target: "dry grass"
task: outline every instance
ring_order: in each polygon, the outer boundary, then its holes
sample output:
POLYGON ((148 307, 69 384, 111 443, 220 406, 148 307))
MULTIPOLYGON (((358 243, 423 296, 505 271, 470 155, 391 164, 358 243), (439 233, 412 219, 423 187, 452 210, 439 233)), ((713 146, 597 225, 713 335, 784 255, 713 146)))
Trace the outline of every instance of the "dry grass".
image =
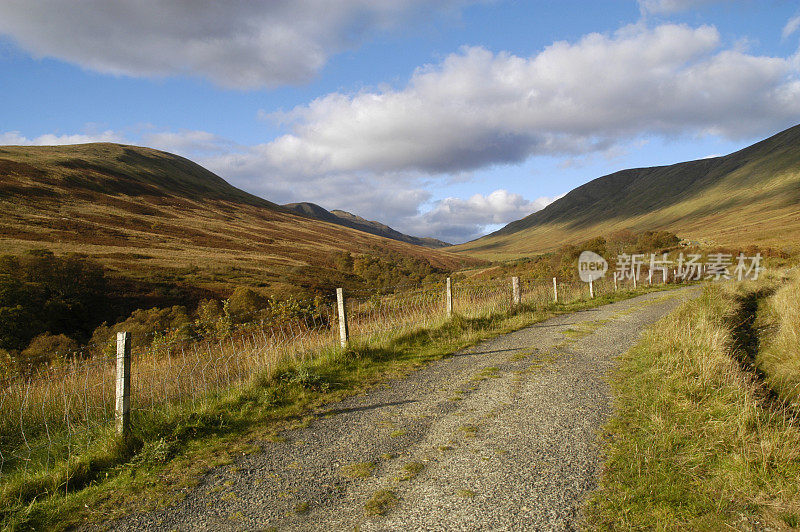
MULTIPOLYGON (((244 325, 224 339, 161 343, 133 353, 131 404, 135 419, 149 412, 167 415, 195 402, 201 404, 210 395, 250 386, 254 377, 269 381, 285 364, 310 360, 334 348, 338 340, 338 327, 332 307, 329 314, 311 322, 271 324, 253 323, 244 325)), ((90 446, 92 441, 104 438, 114 418, 115 384, 114 359, 102 358, 77 360, 63 368, 7 383, 0 389, 0 452, 0 475, 6 476, 15 471, 45 471, 57 465, 62 459, 90 446)), ((352 343, 383 346, 394 336, 440 327, 447 322, 442 286, 435 288, 390 295, 348 300, 350 337, 352 343)), ((466 318, 480 318, 510 311, 510 283, 481 284, 457 285, 455 299, 466 318)), ((523 303, 532 308, 548 307, 548 289, 531 289, 523 292, 523 303)), ((315 386, 308 376, 289 374, 284 378, 296 380, 307 386, 315 386)), ((576 300, 583 294, 578 290, 570 290, 576 300)), ((392 436, 401 436, 404 431, 396 431, 392 436)))
POLYGON ((371 475, 375 467, 375 464, 371 462, 360 462, 358 463, 353 463, 342 466, 340 470, 340 474, 348 478, 365 478, 371 475))

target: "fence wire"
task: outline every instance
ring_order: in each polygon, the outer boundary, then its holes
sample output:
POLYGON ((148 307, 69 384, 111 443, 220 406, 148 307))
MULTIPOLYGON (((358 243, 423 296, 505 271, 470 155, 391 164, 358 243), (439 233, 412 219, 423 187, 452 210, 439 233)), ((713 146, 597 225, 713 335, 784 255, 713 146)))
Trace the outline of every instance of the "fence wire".
MULTIPOLYGON (((200 335, 175 335, 173 330, 153 333, 149 346, 133 349, 131 372, 131 412, 136 416, 180 406, 247 385, 255 375, 273 375, 281 363, 308 360, 339 345, 338 319, 335 305, 316 306, 315 312, 291 319, 260 318, 240 325, 220 337, 204 337, 200 335)), ((94 442, 109 436, 114 429, 115 409, 115 358, 96 354, 90 358, 72 357, 63 366, 0 383, 0 483, 13 475, 47 472, 90 450, 94 442)), ((447 319, 445 286, 441 283, 393 293, 359 291, 349 295, 346 302, 350 341, 355 343, 391 338, 404 333, 445 323, 447 319)), ((478 318, 511 311, 513 306, 511 280, 473 281, 463 280, 452 283, 453 312, 467 318, 478 318)), ((543 308, 553 304, 554 295, 552 282, 524 279, 520 283, 521 303, 529 308, 543 308)), ((590 297, 587 284, 578 282, 558 282, 558 301, 565 304, 590 297)), ((613 282, 605 279, 594 284, 595 296, 614 291, 613 282)), ((619 279, 618 290, 632 289, 631 281, 619 279)))

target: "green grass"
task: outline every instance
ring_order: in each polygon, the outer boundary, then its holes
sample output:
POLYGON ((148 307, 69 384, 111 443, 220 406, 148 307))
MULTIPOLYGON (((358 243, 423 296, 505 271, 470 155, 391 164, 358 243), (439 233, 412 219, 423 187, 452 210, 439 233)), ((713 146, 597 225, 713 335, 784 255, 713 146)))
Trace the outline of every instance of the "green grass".
POLYGON ((371 475, 375 467, 375 464, 371 462, 360 462, 345 465, 341 467, 340 474, 348 478, 365 478, 371 475))
POLYGON ((795 413, 769 399, 769 390, 744 363, 746 359, 738 342, 742 293, 756 287, 731 289, 715 285, 708 287, 699 299, 688 303, 648 331, 638 345, 623 356, 613 380, 616 402, 616 413, 603 432, 607 435, 607 460, 598 488, 585 507, 589 528, 598 530, 647 529, 725 530, 769 526, 779 529, 794 525, 800 512, 800 430, 795 413))
POLYGON ((425 464, 421 462, 415 461, 410 462, 406 463, 402 466, 402 472, 400 478, 399 476, 397 480, 404 481, 410 480, 414 478, 425 469, 425 464))
POLYGON ((365 504, 365 511, 366 515, 371 516, 383 515, 396 506, 400 502, 393 491, 386 489, 382 489, 375 492, 365 504))
POLYGON ((322 405, 332 403, 393 377, 410 372, 427 362, 438 359, 488 338, 515 330, 562 312, 569 312, 631 297, 631 292, 620 292, 589 301, 585 300, 539 308, 523 305, 513 312, 503 312, 472 318, 456 316, 436 327, 372 339, 344 350, 331 348, 303 361, 287 361, 273 373, 257 375, 246 385, 196 399, 188 403, 134 412, 132 438, 120 446, 109 429, 79 456, 66 463, 40 470, 7 475, 0 489, 0 527, 11 529, 65 529, 89 522, 107 521, 127 513, 162 506, 180 498, 182 489, 196 485, 204 472, 216 466, 233 463, 237 457, 253 452, 256 444, 270 445, 270 441, 283 441, 275 435, 290 428, 307 425, 314 417, 308 414, 322 405), (314 376, 311 380, 284 379, 279 377, 291 372, 314 376))

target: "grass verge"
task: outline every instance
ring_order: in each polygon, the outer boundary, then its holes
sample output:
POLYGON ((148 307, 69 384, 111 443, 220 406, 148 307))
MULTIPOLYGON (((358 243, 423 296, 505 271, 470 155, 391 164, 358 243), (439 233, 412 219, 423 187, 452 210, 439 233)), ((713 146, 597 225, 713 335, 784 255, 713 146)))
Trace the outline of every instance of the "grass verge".
POLYGON ((623 356, 612 383, 616 398, 616 413, 606 428, 607 459, 598 489, 591 495, 584 510, 588 528, 596 530, 637 529, 735 530, 772 528, 778 530, 796 527, 800 519, 800 430, 795 412, 771 398, 771 391, 746 362, 740 341, 742 303, 764 286, 726 287, 712 284, 698 299, 687 303, 648 331, 638 345, 623 356))
POLYGON ((800 274, 796 270, 793 276, 769 298, 762 302, 758 309, 758 315, 755 321, 755 327, 762 332, 755 361, 758 368, 763 374, 767 383, 781 401, 796 410, 800 410, 800 296, 800 274))
POLYGON ((587 300, 580 300, 539 308, 523 305, 511 311, 470 318, 457 315, 439 326, 353 344, 346 350, 332 348, 311 359, 285 362, 276 372, 255 376, 249 384, 183 404, 134 413, 132 437, 122 446, 110 433, 72 461, 32 475, 23 472, 5 479, 0 489, 0 528, 13 530, 47 529, 60 530, 115 519, 129 512, 147 510, 176 501, 211 468, 233 462, 237 456, 257 451, 263 446, 281 440, 276 435, 279 431, 306 425, 313 420, 313 411, 321 405, 338 401, 387 379, 403 375, 430 361, 438 359, 488 338, 516 330, 554 315, 602 305, 660 289, 655 287, 637 292, 623 291, 587 300))

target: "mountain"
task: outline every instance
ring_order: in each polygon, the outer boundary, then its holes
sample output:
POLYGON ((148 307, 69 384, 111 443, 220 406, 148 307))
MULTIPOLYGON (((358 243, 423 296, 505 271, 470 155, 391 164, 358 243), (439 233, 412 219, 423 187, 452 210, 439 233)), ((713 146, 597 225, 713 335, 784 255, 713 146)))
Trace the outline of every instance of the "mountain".
POLYGON ((751 243, 782 248, 797 248, 800 239, 800 126, 795 126, 749 147, 728 155, 663 166, 622 170, 596 179, 577 188, 540 211, 511 223, 494 233, 451 249, 474 256, 493 259, 519 257, 556 249, 565 244, 573 244, 620 230, 668 230, 687 240, 743 248, 751 243))
POLYGON ((147 148, 105 143, 64 146, 0 146, 0 254, 20 254, 32 249, 47 248, 58 254, 79 252, 99 261, 112 273, 167 293, 187 286, 207 294, 226 295, 236 285, 251 285, 273 294, 353 283, 358 277, 337 267, 337 258, 344 252, 357 256, 367 254, 381 258, 383 265, 405 261, 423 272, 429 267, 437 271, 448 271, 475 260, 382 237, 333 223, 303 216, 236 188, 203 167, 177 155, 147 148))
POLYGON ((382 223, 368 220, 348 212, 340 210, 329 211, 316 204, 307 202, 285 204, 283 207, 303 216, 317 219, 363 231, 371 234, 429 248, 441 248, 450 246, 451 244, 433 238, 412 236, 401 233, 382 223))

